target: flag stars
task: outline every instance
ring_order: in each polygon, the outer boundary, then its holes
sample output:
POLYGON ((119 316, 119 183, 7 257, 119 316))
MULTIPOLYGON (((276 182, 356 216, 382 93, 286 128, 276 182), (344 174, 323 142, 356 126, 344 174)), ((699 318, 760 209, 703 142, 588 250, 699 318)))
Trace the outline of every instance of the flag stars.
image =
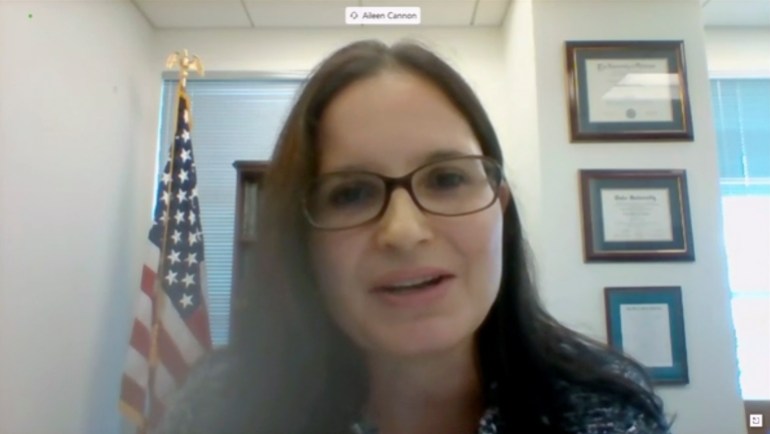
POLYGON ((197 242, 199 241, 198 239, 198 235, 197 233, 193 233, 191 232, 188 237, 188 243, 191 247, 192 246, 197 242))
POLYGON ((188 219, 191 226, 195 224, 196 220, 196 214, 191 210, 188 215, 188 219))
POLYGON ((173 270, 169 270, 165 278, 165 279, 168 283, 168 285, 172 285, 177 282, 177 273, 172 271, 173 270))
POLYGON ((176 221, 177 224, 180 224, 184 219, 184 214, 182 211, 178 210, 177 210, 175 215, 174 217, 176 221))
POLYGON ((172 178, 171 174, 167 172, 164 172, 162 176, 162 181, 164 185, 168 185, 172 178))
POLYGON ((178 201, 180 204, 186 200, 188 199, 187 196, 187 191, 180 189, 176 196, 178 201))
POLYGON ((181 137, 184 141, 185 142, 189 142, 190 138, 190 134, 188 130, 184 130, 181 135, 181 137))
POLYGON ((188 149, 183 149, 180 155, 180 157, 183 163, 186 162, 191 159, 191 155, 190 157, 191 151, 188 149))
POLYGON ((182 306, 182 308, 186 308, 192 305, 193 304, 192 299, 192 295, 188 294, 183 294, 183 296, 180 300, 179 302, 182 306))
POLYGON ((164 210, 160 218, 159 219, 161 222, 166 223, 168 220, 168 215, 166 211, 164 210))
POLYGON ((171 237, 174 242, 174 244, 178 244, 181 240, 181 234, 178 230, 174 230, 172 237, 171 237))
POLYGON ((186 274, 182 281, 185 285, 185 288, 190 287, 188 286, 193 285, 195 284, 194 275, 190 274, 186 274))
POLYGON ((168 205, 169 204, 170 196, 169 192, 164 190, 162 194, 162 196, 161 200, 162 200, 164 204, 168 205))
POLYGON ((197 258, 197 253, 189 253, 185 259, 184 261, 187 263, 188 267, 190 267, 194 264, 198 263, 197 258))
POLYGON ((167 257, 170 261, 173 266, 176 262, 181 262, 180 257, 180 252, 173 250, 172 250, 170 254, 167 257))
POLYGON ((186 182, 189 178, 188 172, 186 170, 182 169, 179 174, 178 176, 180 180, 181 184, 182 183, 186 182))
POLYGON ((198 197, 198 194, 197 187, 194 187, 191 191, 190 198, 191 200, 198 197))

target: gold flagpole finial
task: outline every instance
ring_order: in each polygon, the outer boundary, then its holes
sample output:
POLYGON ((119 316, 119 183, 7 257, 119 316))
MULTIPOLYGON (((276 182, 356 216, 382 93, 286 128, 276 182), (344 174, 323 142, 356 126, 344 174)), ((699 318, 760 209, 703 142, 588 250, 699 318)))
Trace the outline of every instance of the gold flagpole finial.
POLYGON ((186 89, 186 81, 190 70, 195 70, 199 75, 204 76, 204 67, 202 62, 197 55, 190 56, 187 49, 184 50, 175 52, 169 55, 167 58, 166 64, 167 68, 179 67, 179 76, 181 87, 186 89))

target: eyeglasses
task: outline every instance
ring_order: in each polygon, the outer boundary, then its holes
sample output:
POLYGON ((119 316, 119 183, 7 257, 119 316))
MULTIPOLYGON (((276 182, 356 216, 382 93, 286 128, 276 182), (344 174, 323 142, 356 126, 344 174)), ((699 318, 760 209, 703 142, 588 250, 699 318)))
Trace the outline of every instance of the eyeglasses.
POLYGON ((343 171, 321 175, 308 188, 303 198, 303 209, 310 224, 316 228, 326 230, 341 230, 363 225, 380 218, 387 208, 393 191, 398 187, 403 187, 410 195, 417 207, 426 213, 443 216, 459 216, 479 212, 491 206, 498 197, 503 178, 501 166, 490 158, 483 156, 459 156, 428 163, 401 177, 394 178, 366 171, 343 171))

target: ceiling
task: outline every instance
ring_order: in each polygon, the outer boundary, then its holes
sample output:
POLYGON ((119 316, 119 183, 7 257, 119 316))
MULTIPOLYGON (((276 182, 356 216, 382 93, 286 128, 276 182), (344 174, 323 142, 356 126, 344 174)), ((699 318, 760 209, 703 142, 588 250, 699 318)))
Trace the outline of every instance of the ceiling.
POLYGON ((421 26, 499 26, 506 13, 510 0, 411 0, 404 1, 370 0, 172 0, 131 0, 156 28, 240 28, 249 27, 260 28, 273 27, 345 27, 345 7, 376 6, 412 6, 421 8, 421 26))
MULTIPOLYGON (((421 8, 421 26, 500 26, 511 0, 294 0, 131 0, 154 27, 159 29, 208 28, 344 27, 344 8, 352 6, 415 6, 421 8)), ((700 0, 703 8, 705 26, 770 26, 770 0, 700 0)))

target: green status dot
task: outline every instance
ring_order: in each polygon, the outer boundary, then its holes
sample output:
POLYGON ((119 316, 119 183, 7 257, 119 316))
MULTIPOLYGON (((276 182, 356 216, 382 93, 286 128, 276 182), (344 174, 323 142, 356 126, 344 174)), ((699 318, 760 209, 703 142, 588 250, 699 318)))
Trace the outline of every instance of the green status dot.
POLYGON ((30 19, 34 16, 31 14, 32 13, 28 14, 28 18, 30 19))

